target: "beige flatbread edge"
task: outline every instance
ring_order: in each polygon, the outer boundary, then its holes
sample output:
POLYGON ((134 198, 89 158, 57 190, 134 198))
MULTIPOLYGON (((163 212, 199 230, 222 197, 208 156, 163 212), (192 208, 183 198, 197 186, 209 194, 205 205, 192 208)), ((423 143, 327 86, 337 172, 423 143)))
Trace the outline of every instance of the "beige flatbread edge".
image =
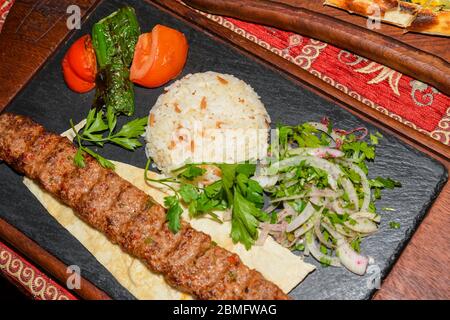
MULTIPOLYGON (((191 299, 192 297, 170 287, 165 281, 162 276, 151 272, 144 264, 121 250, 119 246, 113 244, 101 233, 91 227, 76 216, 72 209, 62 204, 51 195, 41 189, 38 185, 28 178, 24 178, 24 183, 53 217, 87 248, 93 255, 118 281, 124 287, 138 299, 153 299, 168 300, 191 299)), ((254 246, 249 252, 240 244, 234 245, 229 237, 230 223, 226 221, 223 225, 206 218, 202 219, 189 220, 188 216, 185 211, 183 217, 190 222, 193 228, 208 234, 221 246, 238 254, 246 265, 259 271, 268 279, 275 283, 286 293, 294 288, 311 272, 315 269, 313 265, 306 263, 299 257, 277 243, 270 236, 263 246, 254 246)), ((115 161, 116 167, 116 173, 153 197, 158 203, 162 203, 166 193, 146 184, 143 178, 143 169, 115 161)), ((69 129, 63 135, 73 140, 73 135, 69 129)), ((82 128, 82 122, 75 127, 82 128)))
MULTIPOLYGON (((418 8, 416 13, 412 13, 398 9, 386 11, 382 17, 380 17, 380 21, 400 27, 405 28, 409 27, 415 19, 420 6, 415 4, 409 3, 405 3, 409 6, 418 8)), ((354 11, 346 9, 347 8, 341 4, 346 1, 340 0, 325 0, 323 4, 347 11, 352 14, 355 14, 371 18, 375 18, 375 17, 363 12, 354 11)), ((367 5, 377 5, 369 0, 356 0, 355 2, 367 3, 367 5)))

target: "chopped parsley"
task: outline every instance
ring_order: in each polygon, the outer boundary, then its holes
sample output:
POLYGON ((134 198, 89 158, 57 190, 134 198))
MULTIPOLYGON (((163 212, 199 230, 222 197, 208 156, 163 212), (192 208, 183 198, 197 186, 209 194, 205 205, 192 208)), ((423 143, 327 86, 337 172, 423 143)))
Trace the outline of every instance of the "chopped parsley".
POLYGON ((94 145, 98 147, 102 147, 107 143, 114 144, 128 150, 133 151, 143 145, 138 139, 145 131, 145 127, 147 124, 147 117, 139 118, 133 120, 123 125, 120 130, 116 131, 117 116, 111 108, 107 108, 106 114, 95 109, 90 110, 86 119, 86 123, 82 130, 76 131, 72 120, 69 120, 78 145, 78 148, 74 158, 74 164, 79 167, 85 168, 84 154, 89 154, 98 161, 101 166, 105 168, 114 169, 114 164, 90 148, 87 144, 94 145))
MULTIPOLYGON (((155 182, 159 182, 170 187, 175 195, 165 197, 164 205, 167 209, 166 219, 170 230, 175 233, 179 231, 181 226, 182 204, 187 207, 191 217, 199 217, 207 214, 213 219, 221 223, 214 211, 222 211, 228 209, 232 211, 231 228, 231 237, 234 243, 240 242, 249 250, 258 237, 258 227, 260 222, 269 220, 270 216, 261 210, 264 203, 263 188, 254 180, 249 177, 254 174, 256 166, 251 164, 210 164, 216 166, 220 169, 222 178, 203 188, 196 187, 191 181, 204 174, 206 170, 195 165, 188 165, 179 170, 175 178, 159 180, 149 179, 146 173, 146 179, 155 182), (180 188, 176 189, 168 183, 178 183, 180 188)), ((146 172, 150 166, 147 162, 146 172)))
POLYGON ((389 222, 389 227, 392 229, 399 229, 401 225, 400 224, 400 223, 394 221, 390 221, 392 222, 389 222))

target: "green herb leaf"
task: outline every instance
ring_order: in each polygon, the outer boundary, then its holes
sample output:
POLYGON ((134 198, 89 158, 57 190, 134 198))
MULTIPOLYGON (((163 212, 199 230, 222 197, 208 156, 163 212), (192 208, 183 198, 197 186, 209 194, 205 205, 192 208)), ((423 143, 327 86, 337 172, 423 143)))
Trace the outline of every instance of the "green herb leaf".
POLYGON ((270 218, 266 214, 256 207, 255 204, 249 201, 234 187, 234 196, 232 216, 232 227, 231 236, 234 243, 241 242, 246 248, 248 250, 257 238, 258 234, 257 229, 259 224, 259 220, 266 221, 270 218))
POLYGON ((401 187, 402 185, 401 183, 390 178, 386 178, 378 177, 375 179, 373 179, 369 181, 371 187, 384 188, 389 189, 393 189, 396 187, 401 187))
POLYGON ((136 138, 124 138, 114 137, 110 139, 111 142, 120 146, 128 150, 130 150, 132 151, 139 147, 143 146, 142 145, 136 138))
POLYGON ((222 173, 222 180, 223 188, 225 192, 227 199, 228 204, 231 206, 232 203, 234 198, 233 193, 233 187, 235 180, 236 169, 237 165, 233 164, 220 164, 219 167, 221 169, 222 173))
POLYGON ((88 134, 104 131, 108 129, 108 125, 104 122, 103 117, 103 113, 104 112, 100 111, 96 113, 94 109, 92 109, 89 113, 88 117, 91 116, 89 123, 87 122, 86 126, 83 132, 83 135, 88 134), (95 112, 94 117, 92 122, 92 117, 91 112, 95 112))
POLYGON ((354 238, 350 244, 353 249, 354 250, 359 253, 360 251, 361 238, 360 237, 356 237, 355 240, 354 238))
POLYGON ((178 175, 179 178, 185 179, 187 180, 192 181, 196 178, 201 176, 206 173, 206 170, 195 165, 188 165, 186 169, 185 169, 180 173, 178 175))
POLYGON ((109 131, 111 133, 113 132, 117 123, 117 117, 115 113, 113 108, 110 106, 108 106, 107 109, 106 115, 109 131))
POLYGON ((353 158, 354 161, 359 162, 360 162, 366 159, 369 160, 373 160, 375 157, 375 147, 373 146, 369 146, 366 142, 362 141, 354 141, 352 142, 345 142, 342 146, 342 150, 347 154, 345 155, 349 158, 353 158))
POLYGON ((74 161, 75 165, 81 168, 84 168, 85 166, 84 158, 83 153, 83 151, 79 148, 76 153, 74 157, 74 161))
POLYGON ((400 223, 392 221, 390 222, 389 223, 389 227, 392 229, 399 229, 400 227, 400 223))
POLYGON ((168 210, 167 211, 166 215, 166 219, 168 222, 168 227, 171 232, 176 233, 180 230, 181 226, 181 215, 183 211, 180 205, 178 198, 175 196, 168 196, 164 198, 164 204, 168 210))
POLYGON ((107 168, 114 169, 114 164, 82 144, 82 141, 87 141, 101 147, 107 142, 115 144, 128 150, 132 151, 141 146, 142 146, 138 139, 145 131, 145 126, 147 122, 147 117, 135 119, 124 125, 118 133, 113 134, 117 121, 117 117, 112 108, 108 106, 106 114, 103 114, 103 111, 96 111, 95 109, 91 109, 88 114, 82 134, 79 134, 75 129, 72 121, 70 121, 78 143, 79 149, 74 159, 74 163, 78 166, 82 166, 84 164, 82 150, 96 159, 103 167, 107 168), (105 131, 109 131, 108 135, 104 136, 105 131))
POLYGON ((195 187, 193 185, 189 184, 183 184, 180 189, 179 192, 182 198, 185 203, 189 203, 193 201, 193 200, 197 200, 199 196, 197 191, 195 187))
POLYGON ((85 128, 89 128, 91 126, 95 119, 96 115, 96 110, 94 109, 90 109, 87 117, 86 120, 85 128))
POLYGON ((145 128, 147 124, 148 120, 148 117, 144 117, 142 118, 138 118, 129 122, 122 126, 122 128, 115 135, 114 133, 114 137, 136 138, 140 136, 145 132, 145 128))
POLYGON ((249 177, 251 176, 255 173, 256 169, 256 165, 255 164, 251 164, 243 163, 245 164, 240 164, 236 166, 236 170, 235 168, 236 173, 246 175, 244 176, 249 177))
POLYGON ((207 186, 204 190, 208 198, 215 198, 219 196, 222 191, 222 184, 223 184, 222 180, 219 180, 207 186))
POLYGON ((93 157, 99 162, 101 166, 105 168, 114 170, 115 169, 115 165, 110 161, 100 155, 88 148, 84 147, 82 147, 82 150, 87 153, 93 157))

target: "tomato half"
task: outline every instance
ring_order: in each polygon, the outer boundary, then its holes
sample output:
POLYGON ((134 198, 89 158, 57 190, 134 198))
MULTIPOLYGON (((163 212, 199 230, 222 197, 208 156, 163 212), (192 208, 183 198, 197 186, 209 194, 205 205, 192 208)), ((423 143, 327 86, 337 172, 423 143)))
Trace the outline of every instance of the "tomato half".
POLYGON ((188 44, 184 35, 180 32, 174 29, 161 25, 157 25, 153 28, 151 33, 145 33, 140 36, 135 49, 134 57, 130 71, 130 80, 143 86, 151 88, 160 86, 175 78, 182 70, 186 62, 188 51, 188 44))
POLYGON ((97 69, 97 65, 95 52, 92 43, 90 34, 83 36, 73 43, 66 54, 70 66, 77 76, 85 81, 90 82, 94 82, 96 77, 97 69))
POLYGON ((83 93, 87 92, 91 90, 95 87, 95 82, 88 82, 80 78, 73 70, 70 65, 66 56, 63 60, 62 62, 62 66, 64 79, 69 88, 74 91, 79 93, 83 93))

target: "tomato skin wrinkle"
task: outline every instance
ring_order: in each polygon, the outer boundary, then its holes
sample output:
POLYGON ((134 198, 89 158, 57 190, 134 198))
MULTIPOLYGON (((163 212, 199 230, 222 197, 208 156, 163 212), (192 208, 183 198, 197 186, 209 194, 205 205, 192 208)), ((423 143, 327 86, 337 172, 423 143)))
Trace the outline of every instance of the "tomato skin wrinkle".
POLYGON ((153 28, 151 33, 142 34, 139 39, 135 52, 130 74, 130 80, 142 86, 152 88, 161 86, 178 76, 181 72, 186 62, 188 51, 188 44, 184 34, 174 29, 161 25, 157 25, 153 28))
POLYGON ((66 53, 63 59, 62 64, 63 77, 68 87, 72 90, 79 93, 84 93, 89 91, 96 87, 95 81, 97 70, 97 64, 94 50, 92 45, 91 36, 89 35, 84 35, 74 42, 66 53))
POLYGON ((74 91, 80 93, 85 93, 90 91, 95 87, 95 83, 93 82, 89 82, 85 81, 77 76, 77 75, 72 69, 68 61, 67 57, 64 57, 62 64, 63 73, 64 79, 69 88, 74 91))
POLYGON ((76 41, 72 45, 69 49, 67 53, 68 61, 72 69, 77 76, 85 81, 90 82, 94 82, 96 77, 97 69, 97 65, 95 53, 92 44, 91 36, 88 34, 81 37, 76 41))

